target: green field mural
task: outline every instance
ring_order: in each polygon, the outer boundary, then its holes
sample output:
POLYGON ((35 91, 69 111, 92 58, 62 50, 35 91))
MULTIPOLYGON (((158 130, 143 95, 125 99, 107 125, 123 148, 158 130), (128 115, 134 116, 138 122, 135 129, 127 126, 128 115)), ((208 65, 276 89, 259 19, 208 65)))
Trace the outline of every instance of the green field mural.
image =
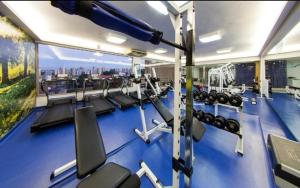
POLYGON ((13 128, 17 121, 26 116, 35 104, 36 91, 35 90, 35 45, 29 36, 20 29, 14 25, 5 17, 0 15, 0 139, 12 128, 13 128))

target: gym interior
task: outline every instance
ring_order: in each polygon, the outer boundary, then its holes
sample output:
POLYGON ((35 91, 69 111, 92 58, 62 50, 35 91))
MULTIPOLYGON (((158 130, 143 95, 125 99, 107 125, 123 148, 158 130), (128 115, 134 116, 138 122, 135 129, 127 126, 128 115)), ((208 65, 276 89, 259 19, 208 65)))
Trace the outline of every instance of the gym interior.
POLYGON ((296 1, 74 1, 0 1, 0 188, 84 187, 119 188, 160 188, 164 187, 223 188, 237 187, 242 188, 300 188, 300 3, 296 1))

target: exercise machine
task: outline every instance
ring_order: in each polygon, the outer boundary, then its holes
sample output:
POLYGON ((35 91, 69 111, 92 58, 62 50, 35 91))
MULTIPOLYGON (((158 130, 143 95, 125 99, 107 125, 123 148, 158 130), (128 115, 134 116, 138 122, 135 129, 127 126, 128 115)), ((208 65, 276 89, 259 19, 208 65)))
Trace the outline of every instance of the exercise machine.
MULTIPOLYGON (((191 187, 191 179, 193 171, 192 162, 193 164, 193 141, 192 137, 193 121, 193 98, 192 94, 193 78, 193 73, 192 69, 194 64, 195 38, 195 16, 194 1, 188 2, 185 6, 185 8, 176 13, 169 12, 170 17, 175 30, 175 43, 163 39, 163 33, 153 28, 148 24, 138 19, 132 17, 116 7, 112 6, 109 2, 103 1, 51 1, 51 5, 63 11, 68 14, 73 14, 81 16, 91 21, 100 26, 126 34, 142 41, 147 41, 157 45, 161 42, 166 44, 175 48, 174 89, 174 107, 173 140, 173 154, 172 163, 173 171, 171 187, 179 188, 180 174, 184 174, 184 187, 191 187), (181 51, 185 52, 186 58, 186 73, 187 77, 186 92, 186 111, 185 136, 184 158, 180 158, 180 107, 181 99, 179 87, 180 81, 180 62, 181 51), (182 18, 185 12, 187 16, 187 26, 186 39, 183 38, 182 18)), ((156 188, 160 188, 164 187, 148 167, 142 161, 141 165, 143 172, 149 179, 156 188)))
POLYGON ((105 95, 104 92, 106 87, 105 85, 107 82, 103 79, 95 79, 97 78, 91 79, 85 78, 83 84, 83 96, 84 106, 93 106, 94 112, 95 110, 96 115, 104 114, 105 113, 109 113, 115 111, 115 109, 114 105, 109 102, 104 95, 105 95), (87 93, 89 89, 93 90, 93 91, 97 90, 102 89, 103 93, 102 94, 98 92, 98 93, 93 92, 87 93))
POLYGON ((73 112, 75 108, 75 104, 77 100, 77 84, 75 79, 71 79, 73 80, 66 80, 60 81, 62 80, 42 81, 41 83, 41 87, 47 98, 47 104, 45 108, 37 119, 33 124, 31 127, 31 132, 36 132, 41 130, 47 128, 59 125, 63 124, 61 123, 71 122, 75 119, 74 118, 73 112), (68 84, 72 85, 75 91, 75 95, 56 98, 51 98, 48 85, 49 82, 54 83, 58 86, 57 82, 61 83, 62 81, 64 85, 68 84))
POLYGON ((140 102, 140 99, 142 103, 147 103, 149 101, 147 97, 145 96, 144 91, 147 87, 147 82, 145 76, 141 74, 140 65, 138 64, 134 64, 133 67, 134 75, 132 75, 132 80, 133 84, 140 84, 135 86, 136 90, 132 92, 129 93, 129 97, 130 96, 135 99, 139 102, 140 102), (139 89, 141 94, 141 98, 139 98, 138 93, 139 92, 138 89, 139 89), (139 88, 136 87, 138 86, 139 88))
POLYGON ((273 167, 273 172, 275 179, 276 184, 281 188, 293 188, 300 187, 300 143, 298 142, 292 141, 285 138, 273 135, 268 135, 268 146, 271 156, 272 163, 273 167))
POLYGON ((233 64, 229 63, 226 64, 221 66, 222 67, 215 68, 211 68, 208 72, 208 92, 209 92, 214 88, 217 92, 222 93, 227 92, 231 94, 242 94, 244 93, 246 89, 245 84, 242 84, 241 88, 237 87, 233 87, 232 84, 234 83, 235 77, 235 69, 233 64), (228 87, 223 87, 226 86, 228 87))
POLYGON ((169 91, 173 89, 171 85, 167 85, 163 90, 159 85, 160 80, 157 76, 156 71, 154 67, 151 68, 152 73, 152 77, 151 74, 144 74, 145 77, 147 82, 147 87, 148 91, 150 88, 155 95, 159 97, 166 98, 169 91))
MULTIPOLYGON (((153 96, 150 91, 145 91, 144 93, 158 112, 164 121, 165 122, 160 122, 154 119, 153 118, 152 123, 156 125, 151 129, 148 130, 145 119, 144 113, 144 109, 139 109, 143 112, 141 112, 142 123, 143 131, 137 130, 139 129, 134 129, 135 133, 144 141, 147 143, 150 143, 150 135, 156 132, 160 132, 173 133, 174 125, 173 127, 174 120, 174 116, 170 113, 168 109, 157 96, 153 96)), ((205 129, 202 124, 198 119, 194 117, 193 119, 193 123, 192 134, 194 141, 199 142, 203 136, 204 135, 205 129)), ((181 125, 180 127, 181 135, 185 135, 185 122, 186 122, 184 118, 180 119, 181 125)))
POLYGON ((137 101, 128 95, 128 79, 121 77, 115 77, 110 80, 111 79, 107 79, 107 89, 106 87, 107 95, 107 99, 115 105, 120 109, 123 110, 129 107, 130 107, 134 106, 137 102, 137 101), (109 91, 111 84, 120 85, 121 82, 120 90, 118 91, 113 91, 111 92, 109 91), (124 94, 123 90, 125 87, 126 91, 124 94))

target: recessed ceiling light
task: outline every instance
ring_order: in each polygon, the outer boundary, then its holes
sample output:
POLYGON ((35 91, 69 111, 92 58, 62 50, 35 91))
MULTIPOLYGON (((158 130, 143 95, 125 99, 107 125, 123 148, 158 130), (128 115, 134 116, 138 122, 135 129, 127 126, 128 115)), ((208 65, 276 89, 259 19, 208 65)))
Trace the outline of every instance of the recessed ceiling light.
POLYGON ((232 48, 223 48, 225 49, 220 49, 216 51, 218 54, 227 53, 231 52, 232 48))
POLYGON ((102 56, 103 56, 103 54, 99 52, 95 52, 94 55, 99 57, 102 56))
POLYGON ((153 8, 160 13, 164 15, 168 15, 168 11, 166 6, 160 1, 146 1, 148 5, 149 5, 153 8))
POLYGON ((158 54, 162 54, 167 52, 167 50, 162 48, 159 48, 154 51, 154 52, 158 54))
POLYGON ((199 36, 199 38, 200 42, 205 43, 206 43, 219 40, 222 38, 222 35, 220 31, 216 31, 216 32, 209 33, 204 35, 199 36))
POLYGON ((112 34, 110 33, 106 38, 107 41, 115 44, 120 44, 124 43, 127 39, 126 37, 114 34, 112 34))

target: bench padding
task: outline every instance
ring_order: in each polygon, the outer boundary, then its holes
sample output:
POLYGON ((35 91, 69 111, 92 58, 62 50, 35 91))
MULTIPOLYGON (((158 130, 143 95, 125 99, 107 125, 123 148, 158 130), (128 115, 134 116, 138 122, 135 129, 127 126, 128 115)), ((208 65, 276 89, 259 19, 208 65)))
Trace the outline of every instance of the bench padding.
POLYGON ((90 176, 79 183, 77 187, 80 188, 116 188, 120 186, 125 180, 131 176, 131 174, 129 170, 117 164, 113 163, 109 163, 104 166, 90 176))
POLYGON ((77 169, 77 177, 82 178, 94 171, 106 162, 106 155, 104 146, 103 142, 96 118, 96 115, 92 107, 86 107, 75 110, 75 137, 76 147, 77 169))

